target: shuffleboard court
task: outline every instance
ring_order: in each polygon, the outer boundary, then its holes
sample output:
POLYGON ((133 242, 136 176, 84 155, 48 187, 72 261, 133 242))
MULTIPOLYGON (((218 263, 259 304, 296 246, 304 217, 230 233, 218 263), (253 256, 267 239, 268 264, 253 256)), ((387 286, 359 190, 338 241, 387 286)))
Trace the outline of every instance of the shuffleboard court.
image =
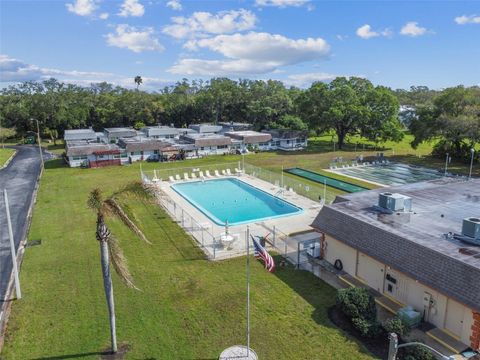
POLYGON ((312 171, 299 168, 291 168, 289 169, 285 169, 284 171, 291 174, 299 176, 318 183, 327 185, 346 192, 351 193, 367 190, 369 190, 368 188, 357 185, 337 179, 320 174, 312 171))

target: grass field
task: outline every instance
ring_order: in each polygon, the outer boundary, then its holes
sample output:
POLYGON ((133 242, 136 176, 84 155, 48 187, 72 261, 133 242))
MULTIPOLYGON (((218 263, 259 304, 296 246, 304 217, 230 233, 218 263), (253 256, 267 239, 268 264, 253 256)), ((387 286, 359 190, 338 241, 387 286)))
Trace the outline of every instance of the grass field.
MULTIPOLYGON (((27 248, 21 273, 23 299, 14 302, 2 359, 57 359, 70 358, 95 359, 109 344, 107 313, 102 284, 98 244, 95 238, 95 217, 85 205, 89 191, 97 185, 109 193, 138 178, 138 165, 87 170, 55 167, 55 161, 46 165, 28 240, 41 240, 41 245, 27 248)), ((206 260, 182 229, 155 205, 142 203, 132 198, 123 198, 152 244, 142 243, 120 223, 110 222, 111 227, 120 239, 139 291, 126 288, 114 277, 119 342, 129 344, 128 359, 215 359, 225 347, 244 342, 245 326, 245 258, 213 263, 206 260)), ((334 290, 309 273, 281 267, 274 275, 266 272, 261 264, 253 259, 251 272, 252 304, 252 345, 261 359, 367 359, 372 358, 360 345, 347 338, 329 322, 326 311, 334 302, 334 290)))
POLYGON ((0 148, 0 169, 12 155, 15 151, 15 150, 7 148, 0 148))

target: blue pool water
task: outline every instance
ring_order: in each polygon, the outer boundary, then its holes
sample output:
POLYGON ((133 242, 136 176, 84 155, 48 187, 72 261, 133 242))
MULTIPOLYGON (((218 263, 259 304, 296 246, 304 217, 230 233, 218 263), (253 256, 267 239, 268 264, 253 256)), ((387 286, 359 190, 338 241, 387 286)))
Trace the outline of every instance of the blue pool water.
POLYGON ((237 225, 269 218, 273 218, 292 215, 302 212, 302 209, 284 200, 269 194, 242 181, 234 178, 221 179, 174 184, 172 188, 214 222, 218 225, 224 225, 227 220, 230 225, 237 225))

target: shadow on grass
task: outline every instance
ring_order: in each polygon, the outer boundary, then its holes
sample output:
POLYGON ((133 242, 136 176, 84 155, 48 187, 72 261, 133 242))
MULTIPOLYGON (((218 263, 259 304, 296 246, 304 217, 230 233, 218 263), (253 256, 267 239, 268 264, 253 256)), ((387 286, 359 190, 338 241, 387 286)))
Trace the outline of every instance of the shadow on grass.
POLYGON ((325 153, 337 151, 349 152, 374 151, 384 152, 392 148, 378 145, 379 146, 368 144, 344 142, 342 149, 339 149, 337 144, 334 145, 331 141, 324 140, 310 139, 308 142, 308 146, 306 149, 299 151, 275 151, 279 155, 295 155, 304 154, 325 153))
POLYGON ((45 357, 33 358, 29 360, 55 360, 70 359, 74 359, 93 356, 97 355, 99 356, 103 356, 108 355, 111 353, 109 352, 90 352, 86 353, 73 354, 65 355, 53 356, 45 357))
MULTIPOLYGON (((329 320, 328 311, 335 303, 336 289, 332 287, 308 271, 295 269, 291 264, 287 263, 286 267, 277 267, 274 274, 276 276, 312 306, 315 308, 312 314, 312 319, 319 325, 341 331, 345 336, 361 345, 360 351, 365 354, 372 355, 361 341, 349 335, 329 320)), ((279 254, 274 256, 275 264, 281 264, 282 258, 279 254)))
POLYGON ((68 167, 63 158, 58 158, 60 159, 55 159, 47 161, 46 161, 44 165, 45 169, 51 169, 66 168, 68 167))

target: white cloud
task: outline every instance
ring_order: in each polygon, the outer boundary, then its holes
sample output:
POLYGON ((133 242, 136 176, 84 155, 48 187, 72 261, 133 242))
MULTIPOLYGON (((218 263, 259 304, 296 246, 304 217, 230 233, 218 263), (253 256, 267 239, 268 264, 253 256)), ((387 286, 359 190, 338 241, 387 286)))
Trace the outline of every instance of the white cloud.
POLYGON ((260 74, 274 71, 283 66, 296 64, 308 61, 321 59, 327 57, 330 47, 326 41, 320 38, 292 39, 279 35, 264 33, 251 32, 247 34, 220 35, 210 38, 190 41, 185 46, 190 49, 205 48, 222 55, 226 58, 221 60, 183 59, 169 69, 170 73, 191 75, 214 76, 260 74))
POLYGON ((471 24, 480 24, 480 16, 476 15, 463 15, 461 16, 455 17, 454 21, 458 24, 460 25, 471 24))
MULTIPOLYGON (((127 77, 127 76, 103 72, 91 72, 71 70, 62 70, 58 69, 44 68, 34 65, 28 64, 18 59, 12 58, 7 55, 0 55, 0 83, 11 83, 27 81, 40 81, 48 79, 52 77, 56 78, 60 81, 84 86, 88 86, 93 83, 97 83, 105 81, 117 85, 123 86, 129 88, 135 88, 134 75, 127 77)), ((165 86, 173 83, 173 81, 154 77, 142 76, 143 82, 142 88, 148 90, 156 90, 165 86)))
POLYGON ((0 55, 0 82, 17 82, 33 80, 43 80, 52 77, 69 77, 73 78, 90 77, 106 77, 112 75, 108 73, 95 72, 69 71, 47 68, 42 68, 35 65, 31 65, 17 59, 9 57, 8 55, 0 55))
POLYGON ((160 43, 156 37, 155 39, 153 28, 148 27, 146 28, 140 29, 124 24, 116 25, 115 33, 110 33, 106 35, 107 45, 121 48, 125 48, 137 53, 145 51, 161 51, 165 49, 160 43))
POLYGON ((182 5, 180 1, 181 0, 171 0, 167 2, 166 6, 174 10, 178 11, 182 10, 182 5))
POLYGON ((137 0, 124 0, 123 4, 121 6, 120 12, 118 15, 122 17, 126 17, 130 16, 139 17, 144 15, 144 6, 137 0))
POLYGON ((301 6, 310 2, 310 0, 255 0, 255 5, 261 7, 265 7, 269 6, 282 8, 289 7, 294 6, 292 7, 297 7, 301 6))
POLYGON ((373 31, 370 25, 369 24, 365 24, 357 29, 356 32, 357 36, 358 36, 364 39, 369 39, 375 37, 383 36, 385 37, 389 37, 393 34, 392 33, 390 29, 385 29, 381 31, 373 31))
POLYGON ((294 74, 290 75, 282 81, 287 85, 299 87, 306 87, 315 82, 321 81, 322 82, 327 82, 331 81, 337 77, 337 75, 328 73, 320 72, 313 72, 315 73, 310 73, 294 74))
POLYGON ((109 15, 109 13, 101 13, 99 16, 100 19, 104 20, 108 19, 109 15))
POLYGON ((257 20, 255 14, 250 11, 243 9, 224 11, 214 14, 207 12, 195 12, 189 17, 173 17, 172 20, 173 23, 164 27, 163 32, 175 38, 180 39, 205 36, 208 34, 221 34, 248 30, 253 28, 257 20))
POLYGON ((403 35, 407 36, 414 37, 420 36, 426 34, 428 30, 426 28, 418 26, 418 22, 408 22, 400 29, 400 34, 403 35))
POLYGON ((88 16, 92 14, 97 8, 97 6, 95 0, 75 0, 73 4, 72 3, 68 3, 67 2, 66 7, 68 11, 80 16, 88 16))

